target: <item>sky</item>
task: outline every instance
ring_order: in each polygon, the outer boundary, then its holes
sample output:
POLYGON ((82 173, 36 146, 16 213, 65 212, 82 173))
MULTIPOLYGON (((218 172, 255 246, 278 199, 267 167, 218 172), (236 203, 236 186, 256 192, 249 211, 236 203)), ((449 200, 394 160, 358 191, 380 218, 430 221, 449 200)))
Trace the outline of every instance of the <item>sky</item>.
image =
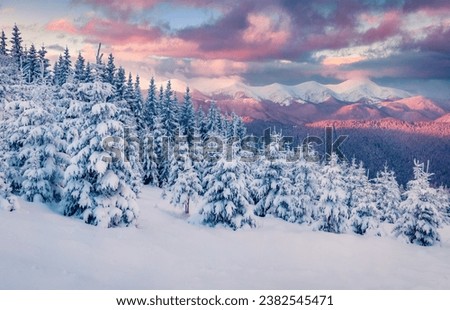
POLYGON ((147 0, 76 0, 42 1, 0 0, 0 28, 9 36, 15 22, 21 30, 26 44, 46 45, 50 56, 54 60, 67 45, 74 57, 80 50, 87 59, 94 59, 98 43, 102 42, 102 52, 106 55, 112 52, 118 64, 147 82, 152 75, 159 79, 178 79, 196 85, 207 83, 222 86, 239 81, 252 85, 264 85, 277 82, 291 85, 310 80, 326 83, 331 83, 354 78, 368 78, 383 84, 444 97, 450 95, 450 0, 346 0, 342 1, 320 0, 311 1, 297 0, 147 0))

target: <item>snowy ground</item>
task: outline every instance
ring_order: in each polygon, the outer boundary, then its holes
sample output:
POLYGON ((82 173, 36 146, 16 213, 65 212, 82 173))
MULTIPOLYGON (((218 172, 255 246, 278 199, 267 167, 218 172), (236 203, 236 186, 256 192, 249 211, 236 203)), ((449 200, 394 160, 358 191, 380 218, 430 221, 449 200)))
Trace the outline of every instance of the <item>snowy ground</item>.
POLYGON ((141 213, 139 228, 103 229, 87 225, 78 220, 61 216, 44 205, 32 204, 20 201, 21 209, 15 212, 0 211, 0 289, 450 289, 450 231, 448 227, 442 230, 442 245, 428 248, 405 244, 390 238, 364 237, 347 234, 341 235, 311 231, 299 225, 289 224, 277 219, 260 219, 258 229, 234 231, 222 228, 210 228, 189 224, 179 210, 173 208, 159 198, 161 191, 145 187, 140 199, 141 213))

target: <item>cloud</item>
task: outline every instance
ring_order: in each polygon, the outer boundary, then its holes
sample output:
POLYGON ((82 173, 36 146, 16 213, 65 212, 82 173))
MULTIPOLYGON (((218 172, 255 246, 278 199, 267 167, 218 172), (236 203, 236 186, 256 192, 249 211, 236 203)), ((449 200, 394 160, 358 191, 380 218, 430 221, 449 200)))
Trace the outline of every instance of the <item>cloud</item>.
POLYGON ((55 20, 47 25, 47 29, 82 37, 85 43, 103 43, 122 61, 134 59, 156 66, 157 71, 175 74, 183 74, 187 77, 202 76, 212 77, 242 75, 248 79, 261 80, 266 79, 274 81, 288 77, 296 80, 321 76, 326 79, 340 79, 354 75, 381 76, 403 76, 407 74, 418 77, 448 75, 438 71, 438 62, 443 60, 445 69, 448 60, 446 56, 450 53, 450 4, 446 1, 433 0, 427 1, 411 0, 371 1, 348 0, 339 2, 332 0, 313 1, 277 0, 234 0, 221 2, 209 0, 136 0, 132 1, 102 0, 74 0, 75 3, 90 6, 101 13, 90 17, 83 22, 64 19, 55 20), (175 30, 153 23, 144 16, 163 3, 170 6, 194 7, 219 12, 215 18, 198 25, 175 30), (430 61, 429 56, 435 57, 437 61, 430 61))
POLYGON ((58 44, 53 44, 45 47, 49 50, 53 50, 58 52, 62 52, 66 49, 64 47, 58 44))
POLYGON ((52 31, 71 34, 76 34, 78 31, 76 27, 69 21, 65 19, 59 19, 52 21, 46 25, 46 29, 52 31))

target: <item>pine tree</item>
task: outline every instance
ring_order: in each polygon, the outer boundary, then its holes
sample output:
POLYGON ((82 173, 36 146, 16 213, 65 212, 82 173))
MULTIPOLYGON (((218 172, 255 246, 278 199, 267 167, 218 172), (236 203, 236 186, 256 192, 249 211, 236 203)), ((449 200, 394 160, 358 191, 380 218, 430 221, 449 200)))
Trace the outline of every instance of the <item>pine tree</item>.
POLYGON ((155 122, 155 118, 160 115, 158 109, 158 103, 156 91, 156 87, 155 82, 153 76, 150 81, 147 98, 145 102, 143 110, 143 114, 142 116, 144 121, 147 128, 151 131, 154 129, 155 122))
POLYGON ((355 180, 354 184, 358 184, 358 186, 352 189, 351 193, 352 197, 349 207, 351 211, 350 222, 354 232, 363 235, 370 230, 375 232, 379 225, 379 212, 377 208, 377 204, 375 191, 367 176, 365 169, 361 165, 357 168, 355 176, 359 180, 355 180))
POLYGON ((108 61, 105 70, 105 76, 103 77, 103 81, 112 85, 114 85, 114 81, 116 73, 116 68, 114 62, 114 58, 113 54, 109 54, 108 61))
POLYGON ((383 171, 377 173, 377 176, 374 181, 374 185, 377 204, 377 208, 380 214, 380 221, 391 223, 395 223, 400 215, 399 207, 401 202, 401 193, 399 185, 395 177, 395 172, 388 170, 388 168, 385 164, 383 171))
POLYGON ((27 54, 25 55, 23 63, 23 72, 24 78, 27 83, 31 83, 35 82, 39 80, 41 76, 40 67, 39 63, 38 56, 35 46, 32 44, 27 54))
POLYGON ((278 186, 279 187, 274 196, 273 202, 274 208, 269 210, 273 215, 282 219, 289 222, 293 222, 302 221, 299 217, 297 211, 298 211, 296 203, 295 190, 294 185, 292 181, 293 178, 292 171, 289 166, 285 163, 284 168, 281 172, 279 179, 278 186))
POLYGON ((153 136, 154 150, 158 174, 159 187, 165 187, 168 181, 170 169, 169 164, 170 164, 169 159, 168 140, 160 117, 156 117, 155 124, 153 132, 153 136))
MULTIPOLYGON (((112 88, 110 84, 96 81, 92 83, 81 84, 78 91, 78 100, 73 102, 67 112, 80 118, 79 138, 70 145, 69 150, 72 155, 71 163, 66 171, 66 189, 64 203, 64 215, 83 218, 86 223, 107 227, 135 225, 138 214, 138 208, 135 200, 136 196, 131 185, 140 178, 135 175, 130 163, 120 158, 113 157, 103 149, 103 139, 115 136, 123 129, 123 124, 116 120, 117 109, 113 103, 106 101, 112 94, 112 88)), ((123 149, 124 145, 118 145, 118 149, 123 149)))
POLYGON ((303 151, 299 150, 300 157, 299 160, 294 163, 293 173, 294 183, 294 206, 292 207, 291 216, 293 222, 302 223, 312 223, 313 221, 318 219, 317 208, 317 194, 319 189, 318 182, 318 166, 315 162, 306 160, 303 151))
POLYGON ((116 101, 123 100, 125 99, 125 81, 126 83, 125 71, 121 66, 118 70, 113 83, 114 87, 114 97, 116 101))
POLYGON ((52 90, 46 86, 38 86, 35 91, 35 97, 33 101, 33 105, 28 109, 24 110, 21 117, 31 120, 27 130, 28 132, 19 153, 19 157, 23 162, 23 166, 19 169, 24 178, 22 182, 21 192, 28 201, 50 202, 55 202, 60 200, 62 192, 63 167, 66 165, 67 159, 63 152, 65 148, 65 144, 63 140, 63 131, 57 123, 55 118, 56 112, 53 105, 48 104, 52 96, 52 90))
POLYGON ((68 47, 66 47, 64 51, 64 56, 60 57, 59 70, 59 81, 60 85, 65 84, 63 83, 69 82, 68 81, 72 74, 72 67, 71 69, 72 64, 70 55, 68 47))
POLYGON ((401 236, 406 242, 424 246, 431 246, 440 241, 440 236, 437 229, 441 226, 442 219, 439 213, 439 206, 440 200, 436 189, 432 188, 429 181, 431 174, 424 170, 424 165, 415 160, 414 175, 414 179, 408 182, 407 186, 407 190, 404 194, 405 200, 401 202, 400 207, 403 213, 395 224, 394 232, 397 237, 401 236))
POLYGON ((349 210, 347 205, 348 197, 347 188, 342 167, 339 163, 337 155, 334 152, 330 157, 330 161, 322 167, 321 179, 319 183, 319 208, 320 212, 319 225, 319 230, 336 233, 342 233, 346 231, 348 226, 349 210))
POLYGON ((171 83, 169 79, 166 87, 164 91, 162 109, 163 122, 164 128, 168 138, 172 141, 174 140, 179 127, 178 120, 178 107, 174 93, 171 87, 171 83))
POLYGON ((215 102, 212 102, 209 109, 207 117, 206 130, 205 130, 208 135, 220 134, 222 133, 221 128, 221 118, 220 111, 219 111, 215 102))
MULTIPOLYGON (((89 63, 91 62, 87 62, 86 66, 85 75, 85 79, 87 83, 91 83, 95 81, 95 77, 94 77, 92 65, 89 63)), ((113 96, 114 98, 114 93, 113 96)))
POLYGON ((11 44, 10 55, 19 68, 22 68, 23 57, 23 55, 24 57, 22 44, 23 40, 21 36, 21 33, 17 25, 15 24, 13 28, 12 36, 10 42, 11 44))
POLYGON ((38 54, 40 73, 40 79, 41 79, 43 83, 47 83, 49 81, 50 73, 49 68, 50 66, 50 62, 48 58, 46 58, 47 50, 46 51, 44 44, 38 52, 38 54))
POLYGON ((52 79, 53 85, 57 86, 61 86, 62 85, 60 82, 60 71, 59 64, 62 60, 62 55, 60 55, 58 60, 56 61, 55 62, 53 68, 53 81, 52 79))
POLYGON ((201 220, 203 224, 213 227, 220 224, 231 228, 234 230, 247 226, 253 227, 257 225, 250 211, 250 194, 243 175, 243 163, 238 160, 228 161, 223 156, 205 177, 206 190, 204 196, 206 202, 200 211, 201 220))
POLYGON ((2 30, 0 38, 0 55, 5 56, 6 56, 8 51, 7 49, 7 45, 6 40, 7 42, 6 36, 3 30, 2 30))
POLYGON ((29 115, 27 111, 33 108, 35 104, 32 97, 32 86, 26 84, 22 84, 12 88, 5 106, 4 115, 5 113, 4 131, 1 132, 4 134, 2 141, 4 142, 3 149, 5 153, 5 159, 8 169, 6 172, 6 176, 11 187, 12 192, 19 195, 22 187, 23 176, 20 171, 20 170, 24 163, 24 158, 19 155, 27 137, 28 137, 33 126, 34 118, 29 115))
POLYGON ((437 192, 439 203, 439 210, 442 216, 442 222, 446 224, 450 224, 450 194, 447 187, 441 186, 437 188, 437 192))
POLYGON ((124 98, 127 102, 128 103, 133 114, 136 112, 136 107, 135 100, 136 100, 133 82, 133 78, 131 73, 129 73, 128 79, 126 85, 125 84, 124 98))
POLYGON ((191 146, 193 142, 194 138, 195 130, 195 113, 190 93, 189 87, 187 87, 186 92, 184 97, 184 101, 183 105, 181 109, 180 120, 181 135, 186 136, 187 138, 188 145, 191 146))
POLYGON ((270 142, 266 147, 268 151, 268 158, 257 167, 255 169, 254 183, 252 184, 252 188, 255 193, 255 204, 256 202, 255 214, 262 217, 272 213, 276 210, 277 206, 275 202, 277 194, 280 190, 282 173, 285 168, 285 162, 282 156, 281 151, 279 148, 279 142, 281 138, 281 135, 276 133, 272 133, 270 142))
POLYGON ((199 136, 203 139, 204 139, 207 137, 208 133, 207 120, 204 111, 201 109, 203 108, 199 108, 196 114, 196 124, 199 132, 199 136))
POLYGON ((144 103, 143 102, 142 91, 140 85, 140 79, 139 75, 137 75, 135 80, 133 92, 134 92, 134 108, 133 106, 134 111, 134 115, 136 120, 137 130, 139 136, 143 136, 146 127, 143 118, 143 107, 144 103))
POLYGON ((84 57, 82 56, 81 52, 80 52, 75 63, 74 76, 74 82, 77 83, 83 83, 87 82, 86 72, 85 61, 84 57))
POLYGON ((150 135, 150 133, 147 129, 147 133, 145 136, 144 145, 142 166, 143 172, 142 171, 143 179, 143 184, 148 185, 159 186, 160 182, 159 179, 159 175, 157 162, 157 156, 155 152, 155 140, 153 135, 150 135))
POLYGON ((13 211, 16 209, 16 202, 14 198, 11 193, 11 189, 9 185, 6 180, 5 173, 5 171, 7 168, 3 160, 0 163, 0 210, 13 211))
POLYGON ((171 176, 175 177, 170 188, 172 194, 171 203, 178 206, 182 206, 186 214, 189 214, 190 208, 190 202, 194 200, 195 201, 202 189, 197 171, 194 169, 189 153, 188 142, 187 144, 187 137, 184 142, 180 141, 179 148, 172 166, 172 171, 171 176))

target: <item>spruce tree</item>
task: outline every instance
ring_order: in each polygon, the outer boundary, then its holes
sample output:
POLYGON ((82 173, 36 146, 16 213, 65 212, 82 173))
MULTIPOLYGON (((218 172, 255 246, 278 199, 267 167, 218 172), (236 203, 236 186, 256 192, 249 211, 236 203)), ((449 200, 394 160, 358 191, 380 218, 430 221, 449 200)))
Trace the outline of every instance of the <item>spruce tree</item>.
POLYGON ((23 68, 22 73, 23 71, 24 78, 27 83, 31 83, 35 82, 40 79, 41 76, 39 60, 38 59, 38 55, 35 47, 33 43, 24 58, 23 64, 23 68))
POLYGON ((352 198, 349 207, 351 211, 350 222, 352 228, 355 233, 363 235, 370 231, 375 232, 379 225, 379 220, 380 216, 377 207, 376 194, 373 186, 368 179, 365 169, 364 170, 361 164, 357 171, 359 171, 358 178, 359 180, 354 183, 359 185, 352 190, 352 198))
POLYGON ((175 95, 172 89, 170 80, 169 80, 164 91, 163 97, 162 108, 163 125, 168 138, 172 141, 174 140, 179 127, 178 120, 178 107, 175 95))
POLYGON ((105 74, 103 78, 103 81, 112 85, 114 85, 114 81, 116 72, 116 68, 114 62, 114 58, 113 54, 109 54, 108 61, 105 70, 105 74))
POLYGON ((347 205, 348 197, 347 187, 342 166, 339 164, 337 155, 334 152, 330 157, 330 161, 322 167, 319 192, 319 216, 318 229, 323 231, 337 233, 342 233, 346 231, 348 227, 349 209, 347 205))
POLYGON ((147 131, 147 133, 145 136, 143 146, 143 156, 142 165, 143 173, 142 171, 143 181, 143 185, 148 185, 159 186, 160 181, 159 180, 159 175, 157 161, 157 156, 155 152, 155 142, 154 135, 147 131))
MULTIPOLYGON (((80 118, 79 137, 69 147, 69 151, 72 156, 71 162, 65 173, 66 181, 65 199, 63 203, 65 215, 83 218, 86 223, 107 227, 135 225, 138 214, 135 191, 131 188, 139 177, 135 175, 130 163, 121 158, 116 157, 104 150, 103 145, 105 138, 117 136, 123 128, 123 124, 117 120, 117 110, 115 105, 107 100, 112 94, 112 88, 110 84, 99 82, 100 76, 95 82, 81 84, 77 94, 78 101, 72 102, 69 113, 80 118)), ((123 149, 123 145, 118 145, 118 149, 123 149)))
POLYGON ((69 82, 68 81, 72 74, 72 64, 70 54, 68 47, 66 47, 64 51, 64 55, 59 58, 59 76, 58 81, 60 86, 61 85, 67 82, 69 82))
POLYGON ((374 181, 375 197, 377 204, 377 208, 380 214, 380 221, 390 223, 392 224, 396 222, 400 214, 399 206, 401 202, 401 193, 399 185, 395 177, 395 173, 388 169, 387 165, 385 165, 382 171, 378 173, 374 181))
POLYGON ((255 227, 256 223, 251 211, 250 194, 243 172, 243 163, 239 160, 228 161, 224 156, 211 169, 205 178, 205 190, 204 198, 206 202, 202 207, 200 211, 201 220, 203 224, 213 227, 219 225, 223 225, 231 228, 235 230, 246 226, 255 227))
POLYGON ((193 166, 189 153, 187 138, 179 142, 179 147, 171 167, 172 170, 171 175, 173 178, 170 188, 172 194, 171 203, 177 206, 183 207, 186 214, 189 214, 191 201, 195 201, 199 194, 201 193, 202 189, 199 177, 197 172, 193 166))
POLYGON ((35 96, 31 102, 31 106, 22 112, 21 118, 30 120, 26 127, 27 134, 23 142, 19 155, 23 164, 20 168, 20 172, 23 177, 21 189, 21 193, 28 201, 51 202, 56 202, 60 199, 62 192, 63 169, 66 165, 67 159, 64 153, 65 143, 63 140, 63 132, 56 120, 56 110, 52 104, 47 104, 51 100, 53 95, 51 89, 45 85, 37 86, 34 92, 35 96))
MULTIPOLYGON (((277 133, 272 133, 270 137, 270 142, 265 147, 268 153, 264 161, 257 167, 255 167, 255 174, 254 181, 252 185, 252 188, 255 193, 255 204, 256 202, 255 214, 262 217, 266 216, 267 214, 271 214, 276 210, 277 206, 275 202, 276 197, 281 188, 281 179, 283 171, 286 168, 285 161, 282 156, 279 146, 279 142, 281 138, 281 135, 277 133)), ((210 117, 213 113, 209 113, 210 117)))
POLYGON ((181 135, 186 136, 187 138, 188 145, 191 146, 193 142, 194 138, 195 130, 195 113, 190 93, 189 87, 187 87, 186 92, 184 98, 184 102, 181 109, 180 120, 181 135))
POLYGON ((12 35, 10 42, 11 43, 10 54, 14 61, 21 70, 23 63, 23 56, 24 56, 22 44, 23 40, 21 36, 21 33, 17 25, 15 24, 13 28, 12 35))
POLYGON ((150 81, 147 97, 147 98, 144 105, 142 117, 147 128, 151 131, 154 129, 155 119, 159 114, 158 107, 158 103, 156 86, 153 76, 150 81))
POLYGON ((7 45, 6 40, 7 42, 6 36, 3 30, 2 31, 0 37, 0 55, 5 56, 6 56, 8 51, 7 49, 7 45))
POLYGON ((77 83, 83 83, 87 82, 86 72, 85 61, 84 57, 82 56, 81 52, 80 52, 75 63, 74 74, 74 82, 77 83))
POLYGON ((16 201, 12 195, 10 186, 7 182, 6 175, 5 177, 5 172, 8 168, 3 160, 0 163, 0 210, 13 211, 16 209, 16 201))
POLYGON ((126 83, 125 70, 121 67, 120 67, 117 72, 115 76, 113 86, 114 84, 114 97, 115 101, 124 100, 125 90, 125 81, 126 83))
POLYGON ((40 71, 40 78, 44 84, 49 82, 50 73, 49 69, 50 65, 50 60, 46 57, 47 51, 44 44, 38 52, 39 65, 40 71))
POLYGON ((440 237, 438 229, 441 225, 442 219, 439 210, 440 199, 436 189, 432 188, 429 181, 431 174, 425 171, 423 163, 415 161, 414 174, 414 179, 408 182, 407 187, 407 191, 403 194, 405 198, 400 204, 400 208, 402 214, 395 224, 394 232, 397 237, 401 236, 406 242, 424 246, 432 246, 440 241, 440 237))

